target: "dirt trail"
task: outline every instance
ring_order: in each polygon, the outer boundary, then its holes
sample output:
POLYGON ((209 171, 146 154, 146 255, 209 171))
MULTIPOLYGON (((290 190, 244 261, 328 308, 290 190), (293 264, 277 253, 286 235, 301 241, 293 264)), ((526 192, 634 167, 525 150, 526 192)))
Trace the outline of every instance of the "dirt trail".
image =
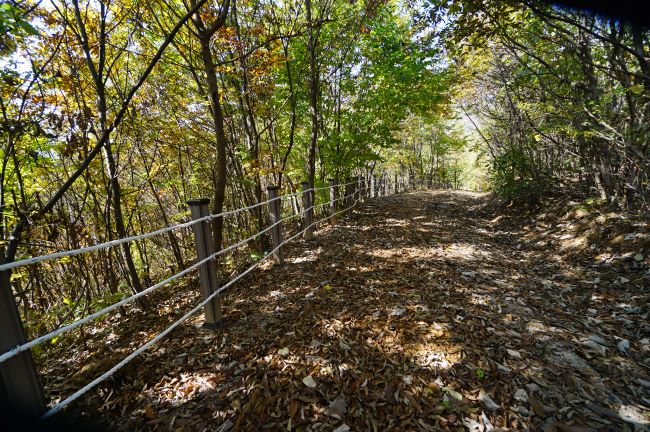
POLYGON ((217 332, 198 329, 199 319, 173 333, 164 346, 134 363, 117 384, 106 385, 86 401, 83 408, 127 429, 176 430, 334 430, 341 431, 430 430, 630 430, 647 427, 650 400, 648 367, 641 362, 648 353, 643 317, 647 317, 647 296, 629 297, 621 308, 615 290, 594 283, 594 269, 565 261, 559 254, 523 240, 524 233, 481 211, 482 195, 468 193, 416 192, 372 200, 338 223, 318 230, 314 241, 294 243, 285 250, 286 265, 265 267, 230 291, 224 300, 225 327, 217 332))

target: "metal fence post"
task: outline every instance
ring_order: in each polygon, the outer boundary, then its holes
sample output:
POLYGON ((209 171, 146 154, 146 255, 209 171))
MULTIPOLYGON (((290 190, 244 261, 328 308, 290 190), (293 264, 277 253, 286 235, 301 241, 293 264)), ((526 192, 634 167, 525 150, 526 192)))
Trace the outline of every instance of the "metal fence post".
POLYGON ((269 186, 267 189, 269 200, 269 210, 271 226, 274 226, 271 229, 272 245, 274 250, 273 255, 275 263, 279 264, 283 264, 283 256, 280 247, 283 240, 282 231, 282 225, 279 221, 281 220, 281 199, 278 195, 279 186, 269 186))
POLYGON ((336 222, 337 201, 338 191, 338 187, 337 183, 335 179, 329 179, 329 190, 330 212, 330 216, 329 220, 330 224, 335 224, 336 222))
MULTIPOLYGON (((192 225, 194 234, 198 261, 204 260, 215 253, 211 230, 209 221, 206 220, 192 225)), ((202 264, 199 268, 199 277, 203 301, 211 295, 218 289, 218 281, 216 260, 212 259, 202 264)), ((204 310, 205 320, 203 324, 203 328, 215 329, 220 327, 222 320, 221 303, 220 296, 217 295, 204 306, 204 310)), ((206 198, 188 200, 190 208, 192 219, 196 220, 209 215, 209 209, 208 207, 210 200, 206 198)))
MULTIPOLYGON (((35 369, 31 352, 27 350, 13 357, 0 364, 0 406, 7 408, 7 413, 24 414, 37 417, 44 413, 46 407, 44 401, 41 384, 35 369)), ((0 354, 26 342, 26 336, 10 283, 10 271, 2 271, 0 275, 0 354)), ((0 255, 4 257, 4 248, 0 248, 0 255)), ((4 258, 0 257, 0 262, 4 262, 4 258)))
POLYGON ((310 186, 309 182, 306 181, 301 183, 302 187, 303 207, 304 212, 303 215, 304 227, 305 231, 302 237, 306 240, 310 240, 314 238, 313 231, 313 196, 314 196, 312 188, 310 186))

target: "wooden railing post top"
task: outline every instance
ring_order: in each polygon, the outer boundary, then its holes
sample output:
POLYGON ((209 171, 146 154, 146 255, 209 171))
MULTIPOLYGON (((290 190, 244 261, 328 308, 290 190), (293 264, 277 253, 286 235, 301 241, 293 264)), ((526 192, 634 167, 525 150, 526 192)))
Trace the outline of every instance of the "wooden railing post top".
POLYGON ((328 181, 330 184, 334 184, 336 183, 336 179, 330 178, 329 177, 328 181))
POLYGON ((276 191, 280 189, 280 186, 272 185, 271 185, 267 187, 267 191, 276 191))
POLYGON ((309 181, 303 181, 302 180, 301 185, 303 189, 308 189, 309 187, 309 181))
POLYGON ((208 198, 199 198, 195 199, 191 199, 187 201, 187 204, 190 206, 195 206, 206 205, 210 203, 210 199, 208 198))

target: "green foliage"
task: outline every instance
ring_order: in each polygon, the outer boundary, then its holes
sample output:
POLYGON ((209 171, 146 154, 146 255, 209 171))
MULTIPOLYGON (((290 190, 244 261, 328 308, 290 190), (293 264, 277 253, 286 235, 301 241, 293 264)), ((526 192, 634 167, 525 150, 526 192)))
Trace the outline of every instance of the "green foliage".
POLYGON ((30 35, 37 35, 39 34, 32 24, 25 20, 23 12, 19 7, 8 2, 0 4, 0 56, 8 55, 16 50, 16 43, 15 38, 30 35))
POLYGON ((519 149, 514 148, 497 156, 493 159, 489 174, 489 178, 495 191, 507 199, 511 199, 521 197, 532 200, 536 200, 543 192, 538 182, 530 159, 519 149))
POLYGON ((648 124, 642 120, 647 114, 650 85, 645 61, 632 54, 634 49, 650 47, 650 34, 647 29, 631 27, 623 23, 599 18, 586 11, 562 9, 540 2, 481 0, 426 0, 418 17, 421 26, 436 26, 457 74, 453 96, 463 112, 475 118, 476 138, 490 163, 492 187, 507 197, 535 198, 569 186, 614 202, 621 198, 647 203, 648 172, 647 168, 648 152, 648 124))

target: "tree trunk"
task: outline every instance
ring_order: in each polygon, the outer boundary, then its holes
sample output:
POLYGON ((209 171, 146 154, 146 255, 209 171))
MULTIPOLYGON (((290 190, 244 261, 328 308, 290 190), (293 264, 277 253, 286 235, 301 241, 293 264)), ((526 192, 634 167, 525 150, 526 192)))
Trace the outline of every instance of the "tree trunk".
MULTIPOLYGON (((210 47, 210 35, 202 34, 200 38, 201 52, 202 59, 207 82, 213 125, 215 134, 217 155, 214 167, 214 172, 213 179, 214 187, 211 213, 216 214, 222 213, 223 209, 225 197, 225 190, 227 178, 226 166, 227 152, 227 145, 222 107, 220 101, 220 96, 214 61, 210 47)), ((213 239, 214 243, 215 251, 221 250, 223 243, 223 218, 219 217, 212 220, 213 239)))
POLYGON ((311 0, 305 0, 307 24, 309 28, 307 45, 307 49, 309 57, 309 75, 308 80, 311 126, 311 132, 306 171, 310 188, 313 188, 315 183, 316 153, 318 137, 319 118, 318 101, 319 73, 317 63, 317 56, 316 49, 317 39, 312 18, 312 7, 311 0))

